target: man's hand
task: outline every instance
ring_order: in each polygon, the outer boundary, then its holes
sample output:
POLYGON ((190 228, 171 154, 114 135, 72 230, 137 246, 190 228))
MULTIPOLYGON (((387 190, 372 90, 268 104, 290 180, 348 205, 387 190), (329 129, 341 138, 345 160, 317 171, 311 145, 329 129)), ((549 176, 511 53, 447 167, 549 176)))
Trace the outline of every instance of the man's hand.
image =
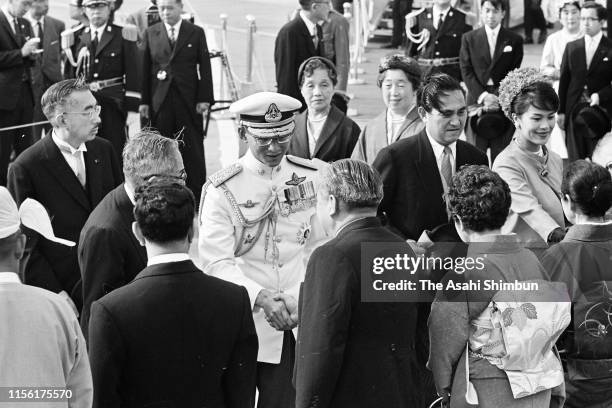
POLYGON ((210 107, 210 103, 206 102, 200 102, 196 104, 196 111, 198 114, 202 114, 206 113, 209 109, 210 107))
POLYGON ((146 119, 149 119, 150 115, 149 109, 149 105, 140 105, 139 108, 139 112, 140 116, 146 119))
POLYGON ((275 300, 275 295, 270 291, 266 289, 262 289, 256 298, 255 305, 259 306, 263 309, 266 316, 266 321, 274 328, 279 331, 290 330, 292 322, 290 315, 285 304, 282 300, 275 300))
POLYGON ((495 111, 500 109, 498 98, 495 94, 488 93, 484 96, 483 101, 483 110, 486 111, 495 111))
POLYGON ((557 116, 557 123, 560 129, 565 130, 565 114, 559 113, 557 116))
POLYGON ((67 292, 62 290, 59 294, 62 298, 64 298, 74 312, 77 318, 79 317, 79 313, 74 302, 73 301, 67 293, 67 292))
POLYGON ((298 304, 295 298, 289 294, 283 293, 278 293, 274 296, 274 300, 279 300, 283 301, 289 313, 291 321, 291 328, 296 327, 298 322, 298 304))
POLYGON ((27 57, 33 54, 38 48, 39 42, 40 44, 40 39, 37 37, 29 39, 26 43, 25 43, 21 49, 21 53, 23 57, 27 57))
POLYGON ((593 93, 590 98, 590 106, 600 105, 600 98, 598 93, 593 93))

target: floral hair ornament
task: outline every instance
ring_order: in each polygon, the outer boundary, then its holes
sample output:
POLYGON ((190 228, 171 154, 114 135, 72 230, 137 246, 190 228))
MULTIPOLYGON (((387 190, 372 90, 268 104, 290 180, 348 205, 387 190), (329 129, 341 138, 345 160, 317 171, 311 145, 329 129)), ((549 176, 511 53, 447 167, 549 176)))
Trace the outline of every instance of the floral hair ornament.
POLYGON ((525 88, 535 83, 542 82, 551 83, 550 79, 541 73, 539 69, 531 67, 512 69, 501 82, 499 88, 499 94, 498 101, 505 115, 511 120, 511 109, 513 101, 521 92, 525 88))

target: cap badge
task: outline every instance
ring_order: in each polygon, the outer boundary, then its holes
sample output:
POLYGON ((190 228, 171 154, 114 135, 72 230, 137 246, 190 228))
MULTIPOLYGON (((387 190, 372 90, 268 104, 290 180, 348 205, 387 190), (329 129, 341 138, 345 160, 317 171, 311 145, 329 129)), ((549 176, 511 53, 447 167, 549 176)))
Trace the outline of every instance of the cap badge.
POLYGON ((266 113, 265 114, 264 118, 266 122, 273 123, 281 121, 282 115, 279 109, 276 104, 272 103, 273 104, 270 104, 268 109, 266 113))

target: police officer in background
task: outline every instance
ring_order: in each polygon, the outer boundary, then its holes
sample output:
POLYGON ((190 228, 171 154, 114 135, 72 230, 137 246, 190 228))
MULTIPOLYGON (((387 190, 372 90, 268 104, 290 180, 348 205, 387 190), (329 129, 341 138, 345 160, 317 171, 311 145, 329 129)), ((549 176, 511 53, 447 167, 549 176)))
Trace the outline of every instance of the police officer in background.
POLYGON ((108 0, 84 0, 83 5, 85 13, 89 20, 89 25, 83 25, 71 30, 68 35, 62 34, 68 39, 64 45, 69 47, 74 60, 66 64, 66 77, 75 77, 83 75, 88 83, 91 90, 101 107, 101 123, 97 135, 110 141, 120 157, 127 136, 126 126, 127 112, 125 95, 127 90, 138 90, 136 50, 136 43, 137 33, 135 27, 131 26, 122 27, 108 22, 111 12, 108 0))
POLYGON ((461 40, 463 33, 470 31, 472 27, 466 23, 466 15, 461 11, 451 7, 451 0, 433 0, 433 6, 410 14, 406 26, 406 33, 410 42, 408 46, 409 55, 416 58, 423 69, 424 77, 434 73, 442 72, 452 76, 460 82, 462 79, 459 64, 459 54, 461 46, 461 40))
POLYGON ((286 155, 295 126, 294 113, 302 107, 299 101, 283 94, 262 92, 244 98, 231 105, 230 112, 240 115, 240 136, 250 145, 247 153, 234 164, 211 175, 202 190, 200 214, 199 253, 206 272, 245 287, 248 291, 259 341, 257 385, 259 392, 258 408, 293 407, 295 403, 295 392, 291 383, 295 351, 295 339, 292 330, 297 324, 297 302, 300 285, 304 278, 307 253, 315 234, 311 234, 310 220, 315 210, 316 200, 313 179, 323 162, 286 155))

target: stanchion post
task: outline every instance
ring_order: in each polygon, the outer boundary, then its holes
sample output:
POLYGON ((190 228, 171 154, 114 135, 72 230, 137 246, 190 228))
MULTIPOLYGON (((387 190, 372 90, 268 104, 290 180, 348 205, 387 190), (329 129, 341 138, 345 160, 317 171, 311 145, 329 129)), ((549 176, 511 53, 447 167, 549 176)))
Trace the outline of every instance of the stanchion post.
POLYGON ((256 29, 255 17, 251 15, 247 15, 246 19, 248 22, 249 28, 248 26, 247 45, 246 73, 246 82, 250 84, 252 81, 253 59, 254 47, 254 37, 256 29))
POLYGON ((359 70, 359 64, 361 59, 363 34, 362 23, 362 9, 361 0, 354 0, 352 10, 353 12, 351 22, 353 24, 354 34, 354 51, 351 63, 350 74, 348 82, 351 85, 361 85, 365 84, 364 79, 358 78, 359 70))
MULTIPOLYGON (((227 34, 228 14, 223 13, 219 16, 221 20, 221 50, 226 53, 227 47, 227 34)), ((223 63, 219 64, 220 70, 220 83, 219 87, 221 99, 225 100, 228 99, 225 93, 225 80, 228 80, 228 78, 224 78, 224 68, 223 63)))

